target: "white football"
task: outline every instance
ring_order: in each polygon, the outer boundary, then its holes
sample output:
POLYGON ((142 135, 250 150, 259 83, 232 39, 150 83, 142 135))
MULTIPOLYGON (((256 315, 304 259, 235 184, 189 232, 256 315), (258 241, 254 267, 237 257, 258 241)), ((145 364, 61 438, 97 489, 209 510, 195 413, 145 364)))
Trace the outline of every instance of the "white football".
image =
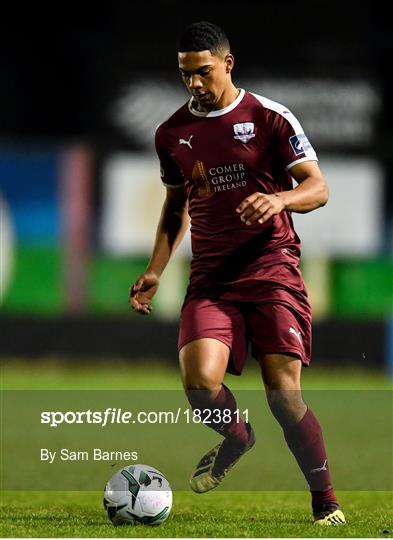
POLYGON ((114 474, 106 484, 104 492, 104 507, 110 520, 114 525, 133 524, 157 525, 163 523, 169 516, 172 506, 172 491, 168 482, 162 473, 156 469, 147 465, 137 464, 124 467, 114 474))

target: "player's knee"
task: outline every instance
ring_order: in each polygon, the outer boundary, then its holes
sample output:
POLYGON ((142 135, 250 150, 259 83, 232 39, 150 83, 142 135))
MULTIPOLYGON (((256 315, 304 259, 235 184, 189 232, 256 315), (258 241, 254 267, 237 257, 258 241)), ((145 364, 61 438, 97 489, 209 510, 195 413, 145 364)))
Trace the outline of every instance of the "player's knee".
POLYGON ((201 408, 205 407, 214 400, 217 396, 220 390, 220 386, 218 387, 214 382, 209 379, 201 378, 193 378, 184 382, 185 389, 188 400, 193 408, 201 408))
POLYGON ((294 400, 293 391, 289 390, 271 389, 267 389, 267 397, 269 405, 272 410, 286 409, 290 409, 293 404, 294 400))
POLYGON ((187 374, 183 381, 184 386, 187 391, 202 391, 206 393, 214 393, 218 391, 222 384, 205 374, 197 373, 187 374))
POLYGON ((306 406, 304 403, 300 390, 277 390, 267 389, 267 398, 269 406, 273 414, 282 426, 283 425, 299 421, 304 413, 306 406))
POLYGON ((183 385, 186 391, 195 391, 216 392, 220 389, 223 377, 220 371, 214 370, 208 362, 186 362, 180 362, 183 385))

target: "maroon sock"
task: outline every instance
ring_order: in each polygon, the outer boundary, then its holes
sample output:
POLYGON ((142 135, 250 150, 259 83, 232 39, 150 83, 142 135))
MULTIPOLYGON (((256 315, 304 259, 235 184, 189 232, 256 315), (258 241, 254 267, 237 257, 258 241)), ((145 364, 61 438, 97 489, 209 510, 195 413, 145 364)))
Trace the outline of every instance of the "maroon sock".
POLYGON ((284 435, 288 446, 294 455, 310 487, 313 508, 317 508, 321 503, 328 502, 338 503, 331 484, 326 453, 321 426, 311 410, 309 408, 301 420, 294 426, 284 429, 284 435))
POLYGON ((242 445, 246 445, 249 440, 249 434, 245 422, 239 417, 235 398, 229 388, 222 384, 218 395, 212 399, 209 391, 203 390, 187 390, 187 396, 193 410, 198 409, 202 412, 201 417, 206 425, 222 435, 226 438, 230 438, 242 445))

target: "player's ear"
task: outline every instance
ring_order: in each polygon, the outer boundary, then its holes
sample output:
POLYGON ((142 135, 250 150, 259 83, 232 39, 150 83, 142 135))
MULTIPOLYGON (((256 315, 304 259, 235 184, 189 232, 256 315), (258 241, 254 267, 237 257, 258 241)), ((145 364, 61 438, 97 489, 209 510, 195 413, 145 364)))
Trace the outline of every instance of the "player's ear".
POLYGON ((226 73, 230 73, 232 71, 234 64, 234 58, 232 54, 228 53, 225 57, 224 61, 226 65, 226 73))

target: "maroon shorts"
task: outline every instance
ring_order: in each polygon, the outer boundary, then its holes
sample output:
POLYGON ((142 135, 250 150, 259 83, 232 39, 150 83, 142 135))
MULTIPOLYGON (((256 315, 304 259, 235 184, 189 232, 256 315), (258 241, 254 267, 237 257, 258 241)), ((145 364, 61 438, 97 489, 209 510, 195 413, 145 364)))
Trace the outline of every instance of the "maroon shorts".
POLYGON ((274 283, 258 284, 257 301, 242 301, 240 297, 224 294, 217 298, 211 297, 207 298, 192 296, 186 297, 181 314, 178 350, 191 341, 202 338, 214 338, 227 345, 231 352, 227 372, 240 375, 247 357, 248 345, 251 344, 252 354, 257 359, 266 354, 288 353, 301 359, 303 365, 309 365, 311 353, 311 310, 302 280, 300 286, 296 291, 274 283), (265 300, 262 298, 265 290, 265 300))

